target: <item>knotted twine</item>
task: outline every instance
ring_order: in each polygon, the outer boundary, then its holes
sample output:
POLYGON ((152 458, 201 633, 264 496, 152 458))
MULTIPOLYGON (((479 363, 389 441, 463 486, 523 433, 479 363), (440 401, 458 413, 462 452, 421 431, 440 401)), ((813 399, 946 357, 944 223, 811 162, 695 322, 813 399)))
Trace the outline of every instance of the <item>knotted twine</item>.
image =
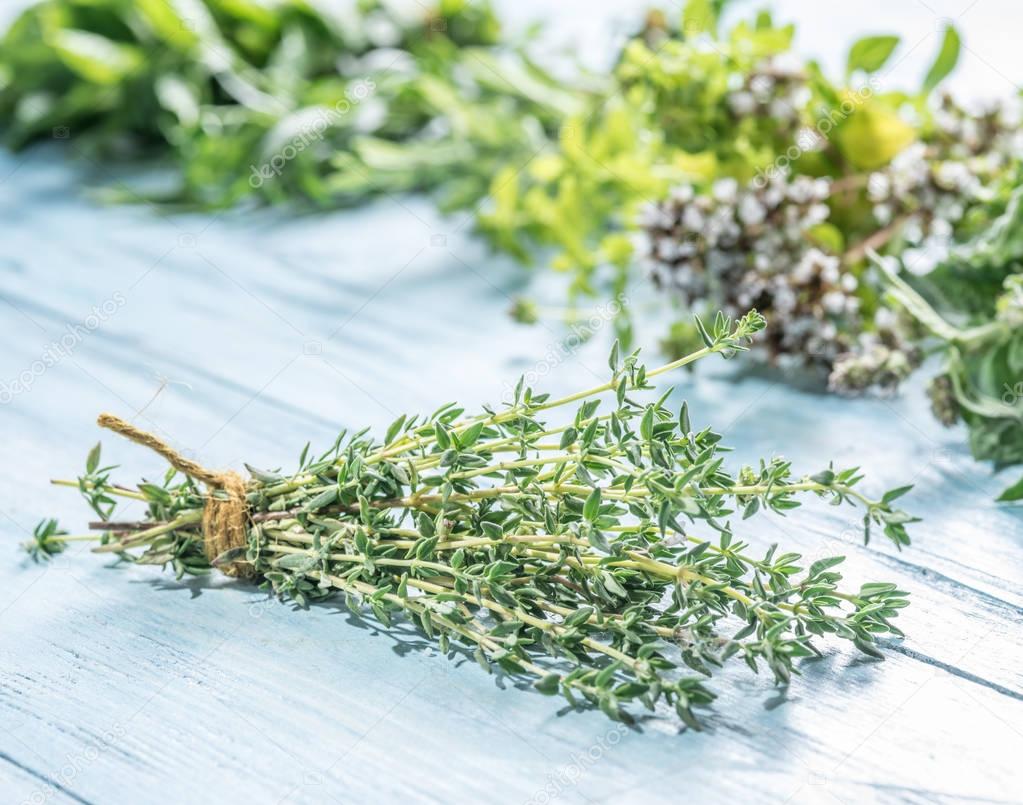
MULTIPOLYGON (((97 419, 98 425, 121 435, 138 444, 148 447, 166 459, 174 468, 207 486, 208 492, 202 518, 203 546, 206 557, 212 567, 215 559, 228 550, 245 547, 247 543, 248 512, 244 479, 235 471, 214 472, 183 456, 158 437, 112 414, 102 412, 97 419)), ((241 561, 223 563, 218 568, 228 576, 242 577, 251 575, 251 568, 241 561)))

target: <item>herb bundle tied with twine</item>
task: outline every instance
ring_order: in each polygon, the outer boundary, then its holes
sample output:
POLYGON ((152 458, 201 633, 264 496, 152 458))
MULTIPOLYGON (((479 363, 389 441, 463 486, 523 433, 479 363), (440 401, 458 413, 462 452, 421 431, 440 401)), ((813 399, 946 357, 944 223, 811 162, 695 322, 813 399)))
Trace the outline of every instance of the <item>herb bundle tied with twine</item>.
POLYGON ((509 404, 473 415, 450 403, 426 417, 400 416, 379 442, 365 430, 342 434, 318 459, 305 449, 292 475, 250 469, 248 481, 233 472, 212 472, 181 456, 160 439, 110 414, 101 415, 99 424, 156 451, 172 464, 162 484, 114 485, 96 447, 81 478, 54 483, 78 488, 101 519, 92 525, 102 536, 68 537, 52 520, 41 523, 28 550, 41 560, 77 540, 98 540, 97 550, 137 563, 172 566, 178 575, 208 573, 211 567, 261 583, 277 595, 303 606, 331 595, 341 595, 351 610, 389 627, 396 615, 409 618, 445 653, 472 654, 484 669, 529 682, 545 694, 561 694, 573 707, 597 706, 613 719, 632 722, 640 705, 656 712, 671 707, 688 726, 700 728, 699 710, 715 699, 707 680, 735 656, 786 685, 803 657, 820 654, 815 640, 826 634, 848 639, 868 655, 879 656, 877 638, 902 635, 891 621, 908 601, 895 584, 869 583, 852 592, 839 588, 841 557, 822 558, 804 567, 800 555, 773 547, 760 554, 741 536, 741 522, 764 512, 786 513, 810 495, 861 508, 866 536, 877 526, 899 546, 909 543, 904 526, 915 519, 891 505, 907 488, 893 490, 875 501, 855 489, 862 477, 855 468, 799 476, 779 457, 733 473, 725 471, 719 434, 692 426, 687 405, 674 412, 665 407, 671 391, 651 402, 638 399, 655 377, 716 353, 729 358, 764 327, 764 319, 754 311, 735 322, 721 315, 709 326, 698 323, 704 347, 652 371, 614 346, 607 383, 554 400, 519 383, 509 404), (148 512, 141 522, 112 520, 118 498, 144 502, 148 512), (561 426, 546 424, 540 414, 578 406, 561 426))

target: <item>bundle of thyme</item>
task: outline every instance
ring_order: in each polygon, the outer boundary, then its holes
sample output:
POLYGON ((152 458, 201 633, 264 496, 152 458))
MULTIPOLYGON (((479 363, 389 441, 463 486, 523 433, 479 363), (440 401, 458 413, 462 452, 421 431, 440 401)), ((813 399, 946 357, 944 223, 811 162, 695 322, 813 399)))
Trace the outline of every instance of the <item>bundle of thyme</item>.
MULTIPOLYGON (((800 555, 773 547, 758 555, 741 534, 741 521, 765 511, 787 513, 806 495, 863 507, 865 529, 878 524, 898 546, 908 542, 904 524, 915 519, 891 506, 906 487, 872 501, 855 488, 862 477, 855 468, 795 476, 788 462, 776 458, 731 474, 724 468, 719 434, 692 425, 686 404, 677 411, 667 409, 668 392, 652 401, 640 400, 655 377, 713 354, 729 356, 742 349, 765 321, 753 311, 736 322, 720 316, 703 331, 706 345, 689 356, 652 370, 612 349, 608 382, 555 400, 520 384, 508 406, 470 415, 452 403, 426 417, 400 416, 379 442, 364 431, 340 434, 330 449, 316 458, 303 449, 296 473, 253 470, 243 489, 247 525, 242 542, 212 557, 202 522, 211 505, 222 505, 226 492, 169 470, 161 484, 144 482, 131 489, 114 484, 96 446, 78 480, 54 482, 78 488, 102 519, 99 551, 141 564, 170 565, 179 576, 233 566, 299 606, 339 593, 354 613, 369 611, 384 625, 400 614, 412 620, 445 652, 467 649, 484 669, 531 680, 542 693, 563 695, 573 706, 597 705, 612 719, 632 720, 627 705, 672 706, 687 725, 700 727, 694 710, 715 698, 704 682, 731 657, 739 657, 755 672, 765 667, 782 685, 797 671, 796 660, 818 653, 815 636, 835 635, 878 657, 877 638, 901 633, 890 622, 908 602, 894 584, 866 584, 854 592, 840 589, 839 556, 801 566, 800 555), (148 512, 142 522, 111 521, 117 498, 144 502, 148 512), (540 415, 574 406, 574 414, 557 427, 546 423, 540 415)), ((39 557, 60 550, 72 539, 47 520, 29 547, 39 557)), ((178 466, 203 477, 206 471, 175 458, 160 441, 106 415, 103 422, 165 453, 178 466)))

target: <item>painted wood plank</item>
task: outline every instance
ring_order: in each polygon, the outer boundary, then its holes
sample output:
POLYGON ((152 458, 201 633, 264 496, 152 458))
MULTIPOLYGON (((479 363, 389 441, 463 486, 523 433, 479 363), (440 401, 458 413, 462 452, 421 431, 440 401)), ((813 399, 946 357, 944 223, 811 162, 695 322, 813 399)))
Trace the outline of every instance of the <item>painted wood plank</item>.
MULTIPOLYGON (((754 802, 1023 801, 1023 648, 1023 522, 1020 511, 990 502, 1004 481, 970 459, 960 430, 945 431, 931 420, 919 389, 892 400, 844 401, 805 392, 723 362, 676 380, 698 423, 714 423, 737 449, 735 463, 780 451, 808 472, 841 455, 862 464, 873 489, 915 481, 907 506, 927 516, 902 554, 879 541, 864 548, 848 516, 822 505, 758 524, 748 536, 760 549, 777 540, 809 556, 844 553, 852 582, 890 578, 913 593, 902 622, 909 637, 878 664, 836 645, 784 693, 736 668, 714 682, 720 697, 705 735, 682 733, 671 719, 646 720, 638 731, 622 731, 598 714, 561 714, 556 701, 482 674, 471 660, 449 662, 404 624, 387 631, 328 604, 300 613, 230 580, 178 583, 152 569, 122 567, 75 549, 44 568, 25 564, 15 547, 39 517, 53 514, 80 530, 88 516, 75 494, 48 486, 50 475, 73 475, 96 438, 95 412, 145 409, 144 421, 211 466, 291 465, 305 439, 328 444, 341 426, 385 426, 399 409, 430 410, 454 397, 470 404, 498 401, 509 378, 532 371, 554 392, 604 377, 605 333, 577 351, 563 351, 558 332, 516 327, 502 313, 522 289, 558 293, 482 249, 461 219, 441 219, 423 199, 384 200, 357 211, 306 218, 273 213, 166 216, 147 208, 98 208, 75 191, 76 170, 53 148, 22 157, 0 156, 0 381, 10 381, 117 292, 125 302, 0 412, 0 763, 0 799, 5 802, 360 802, 364 801, 639 802, 681 799, 754 802)), ((105 439, 105 450, 129 478, 163 469, 139 448, 105 439)))

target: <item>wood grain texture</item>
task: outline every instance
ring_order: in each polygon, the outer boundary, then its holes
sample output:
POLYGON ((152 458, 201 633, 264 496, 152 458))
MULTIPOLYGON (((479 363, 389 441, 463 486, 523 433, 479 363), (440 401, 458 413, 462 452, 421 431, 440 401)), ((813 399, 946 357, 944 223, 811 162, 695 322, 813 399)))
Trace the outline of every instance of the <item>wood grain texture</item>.
MULTIPOLYGON (((734 462, 782 452, 801 470, 816 471, 832 457, 851 458, 867 472, 870 489, 916 482, 905 506, 925 517, 902 554, 881 541, 864 547, 850 514, 814 504, 785 518, 766 517, 747 534, 758 548, 777 541, 810 557, 844 553, 849 581, 892 580, 911 591, 913 604, 899 620, 909 637, 879 664, 835 643, 784 692, 736 667, 713 682, 720 696, 705 734, 682 733, 674 720, 649 720, 637 730, 619 729, 598 713, 562 714, 556 701, 481 673, 473 661, 448 661, 405 624, 386 630, 329 603, 300 613, 228 578, 179 583, 153 569, 122 567, 75 547, 45 567, 27 564, 16 547, 40 517, 54 515, 78 532, 90 516, 74 492, 48 486, 51 475, 74 476, 99 433, 92 422, 101 409, 132 415, 209 467, 290 466, 306 439, 326 445, 342 426, 386 426, 400 410, 432 410, 446 401, 496 402, 519 373, 535 372, 546 390, 562 392, 604 377, 605 333, 570 355, 559 346, 560 332, 514 326, 503 313, 530 277, 484 250, 461 218, 441 219, 422 199, 385 199, 362 210, 318 216, 247 213, 172 216, 146 207, 99 207, 75 190, 78 180, 101 178, 46 148, 27 156, 0 155, 0 381, 10 383, 78 324, 87 327, 70 351, 0 409, 0 799, 6 802, 579 802, 1023 802, 1023 512, 991 502, 1005 481, 969 458, 961 429, 945 431, 931 419, 919 388, 891 400, 841 400, 804 392, 722 362, 674 379, 697 424, 714 424, 737 449, 734 462), (93 329, 86 326, 92 310, 112 300, 115 310, 93 329)), ((104 452, 126 480, 163 471, 146 451, 104 436, 104 452)))

